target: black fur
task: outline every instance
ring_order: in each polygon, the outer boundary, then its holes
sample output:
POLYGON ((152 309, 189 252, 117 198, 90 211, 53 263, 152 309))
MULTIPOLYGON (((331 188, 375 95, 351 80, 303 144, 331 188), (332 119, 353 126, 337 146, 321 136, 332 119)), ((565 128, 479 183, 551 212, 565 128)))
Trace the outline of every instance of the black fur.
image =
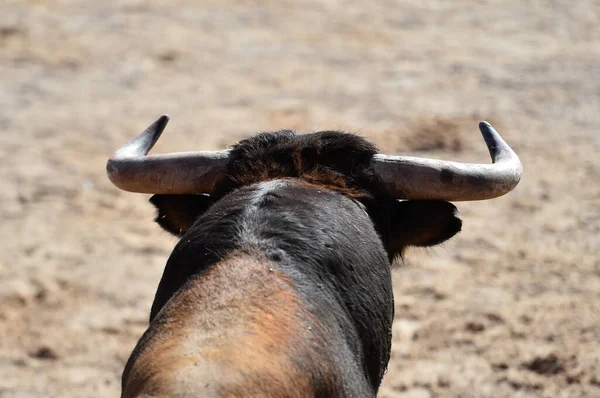
MULTIPOLYGON (((370 161, 377 148, 362 138, 353 135, 329 131, 303 135, 290 131, 281 131, 274 133, 263 133, 240 142, 233 148, 228 174, 219 184, 211 197, 191 195, 176 197, 156 194, 151 200, 159 210, 158 223, 168 231, 182 236, 167 263, 151 312, 151 321, 168 300, 189 280, 234 252, 258 253, 276 262, 279 270, 289 276, 296 286, 300 297, 326 330, 336 331, 350 349, 351 355, 360 365, 373 393, 377 391, 389 360, 391 344, 391 329, 394 311, 390 264, 409 245, 426 246, 438 244, 460 231, 461 223, 452 204, 441 201, 396 201, 384 194, 370 167, 370 161)), ((328 344, 324 340, 322 350, 329 350, 328 344)))

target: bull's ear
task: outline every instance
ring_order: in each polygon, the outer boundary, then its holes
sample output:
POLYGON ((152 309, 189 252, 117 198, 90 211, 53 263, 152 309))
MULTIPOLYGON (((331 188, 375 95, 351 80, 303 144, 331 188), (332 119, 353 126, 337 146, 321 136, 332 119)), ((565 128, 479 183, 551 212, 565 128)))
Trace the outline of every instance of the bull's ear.
POLYGON ((462 222, 457 216, 457 209, 453 204, 445 201, 431 200, 409 200, 405 201, 396 201, 394 212, 392 219, 390 249, 394 256, 401 255, 405 248, 409 246, 414 246, 425 247, 439 244, 451 238, 461 230, 462 222))
POLYGON ((193 224, 208 208, 212 203, 212 198, 208 195, 169 195, 157 194, 150 197, 150 202, 157 208, 158 212, 155 221, 165 230, 176 236, 182 237, 193 224))

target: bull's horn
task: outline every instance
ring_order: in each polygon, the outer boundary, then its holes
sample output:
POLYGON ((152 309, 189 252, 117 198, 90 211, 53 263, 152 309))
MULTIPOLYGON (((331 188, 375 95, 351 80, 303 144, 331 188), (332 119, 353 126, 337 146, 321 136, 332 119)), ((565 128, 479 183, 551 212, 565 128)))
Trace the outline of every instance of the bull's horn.
POLYGON ((107 173, 110 180, 119 188, 130 192, 161 194, 180 194, 209 193, 213 191, 215 183, 227 170, 229 150, 205 152, 187 152, 146 156, 160 136, 169 120, 169 115, 163 115, 130 142, 116 151, 107 162, 107 173))
POLYGON ((514 188, 520 180, 522 172, 522 165, 517 155, 506 143, 488 122, 480 122, 479 127, 490 153, 493 164, 471 164, 411 157, 396 156, 379 154, 375 155, 372 161, 372 165, 384 188, 392 197, 399 199, 433 199, 453 201, 465 201, 491 199, 506 194, 514 188))

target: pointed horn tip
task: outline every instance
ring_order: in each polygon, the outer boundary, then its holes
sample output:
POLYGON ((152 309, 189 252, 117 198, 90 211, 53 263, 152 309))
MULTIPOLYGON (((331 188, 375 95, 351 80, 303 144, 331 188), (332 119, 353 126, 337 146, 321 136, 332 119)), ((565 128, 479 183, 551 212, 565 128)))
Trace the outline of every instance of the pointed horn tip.
POLYGON ((162 131, 170 120, 170 115, 166 114, 164 114, 160 116, 150 125, 153 126, 157 126, 157 129, 162 131))
POLYGON ((144 152, 144 156, 152 148, 162 134, 166 127, 171 117, 167 114, 164 114, 160 116, 141 133, 138 137, 147 137, 148 141, 146 145, 146 151, 144 152))
POLYGON ((500 135, 489 122, 485 121, 480 121, 479 126, 480 132, 490 151, 490 155, 494 158, 494 154, 499 147, 507 146, 506 144, 500 135))
POLYGON ((489 122, 485 121, 480 121, 479 124, 479 128, 481 132, 485 134, 490 132, 491 129, 491 132, 495 132, 495 130, 489 122))

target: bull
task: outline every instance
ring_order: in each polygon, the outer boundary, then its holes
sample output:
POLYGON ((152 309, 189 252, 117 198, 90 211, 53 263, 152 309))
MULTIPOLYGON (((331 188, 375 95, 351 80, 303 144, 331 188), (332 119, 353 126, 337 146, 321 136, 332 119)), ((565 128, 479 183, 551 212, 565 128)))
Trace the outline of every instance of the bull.
POLYGON ((149 201, 157 208, 156 222, 167 231, 180 238, 166 264, 151 309, 149 326, 132 352, 122 375, 122 397, 376 397, 390 357, 394 311, 391 265, 410 246, 426 247, 440 244, 460 232, 462 223, 451 201, 491 199, 510 192, 519 182, 523 167, 515 153, 486 121, 478 125, 492 157, 493 164, 471 164, 380 154, 374 145, 361 137, 333 130, 304 134, 286 130, 261 134, 242 140, 229 150, 147 155, 168 123, 168 116, 162 116, 133 140, 115 152, 107 164, 108 176, 117 187, 128 191, 154 194, 149 201))

